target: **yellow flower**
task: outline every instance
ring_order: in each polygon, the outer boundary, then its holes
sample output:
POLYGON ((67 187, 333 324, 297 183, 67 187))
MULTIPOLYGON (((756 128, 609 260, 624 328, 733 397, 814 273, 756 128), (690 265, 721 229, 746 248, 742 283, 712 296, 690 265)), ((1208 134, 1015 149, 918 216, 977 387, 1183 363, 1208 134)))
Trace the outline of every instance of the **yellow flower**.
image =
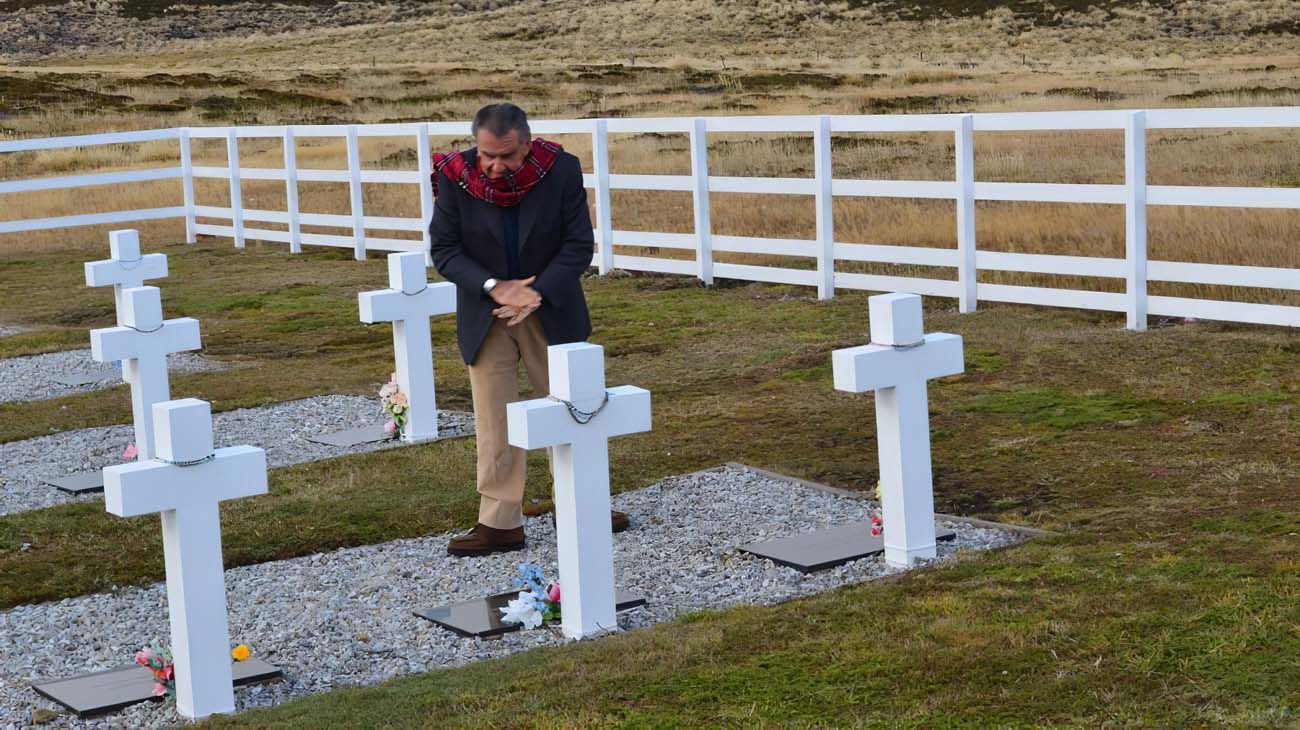
POLYGON ((231 651, 232 658, 237 662, 241 662, 249 658, 251 653, 249 648, 245 644, 240 644, 231 651))

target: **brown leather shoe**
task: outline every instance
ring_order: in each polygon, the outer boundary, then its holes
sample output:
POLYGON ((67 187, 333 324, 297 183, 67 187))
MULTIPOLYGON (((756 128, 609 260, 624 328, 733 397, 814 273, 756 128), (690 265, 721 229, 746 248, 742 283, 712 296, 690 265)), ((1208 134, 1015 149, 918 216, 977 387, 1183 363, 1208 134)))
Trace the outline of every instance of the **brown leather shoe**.
MULTIPOLYGON (((626 530, 630 528, 630 521, 629 517, 626 513, 615 510, 611 510, 611 525, 613 533, 618 533, 626 530)), ((550 512, 553 528, 555 525, 555 511, 550 512)))
POLYGON ((459 557, 480 556, 502 552, 509 552, 524 549, 526 544, 523 526, 505 530, 490 527, 478 522, 467 534, 451 538, 447 550, 448 555, 459 557))
POLYGON ((612 532, 617 533, 624 531, 630 528, 630 521, 629 517, 626 513, 611 509, 612 532))

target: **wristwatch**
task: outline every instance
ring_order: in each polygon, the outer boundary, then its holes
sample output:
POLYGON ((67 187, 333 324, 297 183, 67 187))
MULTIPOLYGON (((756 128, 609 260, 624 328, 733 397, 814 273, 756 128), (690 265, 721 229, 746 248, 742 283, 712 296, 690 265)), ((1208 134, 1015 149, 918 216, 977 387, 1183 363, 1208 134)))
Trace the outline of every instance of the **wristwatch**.
POLYGON ((489 294, 499 283, 497 279, 489 277, 484 283, 482 289, 485 294, 489 294))

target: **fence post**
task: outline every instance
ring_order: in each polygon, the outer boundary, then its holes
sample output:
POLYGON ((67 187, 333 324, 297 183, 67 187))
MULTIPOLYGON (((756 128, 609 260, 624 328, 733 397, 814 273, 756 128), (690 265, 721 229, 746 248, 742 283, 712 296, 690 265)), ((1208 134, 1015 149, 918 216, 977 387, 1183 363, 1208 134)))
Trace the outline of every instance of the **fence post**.
POLYGON ((358 131, 356 125, 348 125, 347 130, 347 148, 348 166, 350 177, 349 185, 355 249, 355 259, 361 261, 366 259, 366 252, 363 203, 361 177, 361 169, 359 152, 358 131))
POLYGON ((977 283, 975 201, 974 187, 975 183, 973 145, 973 115, 965 114, 960 116, 955 138, 955 153, 957 188, 956 208, 959 297, 959 313, 975 312, 977 306, 977 283))
POLYGON ((711 215, 710 206, 707 138, 707 125, 705 119, 697 117, 693 121, 693 125, 690 135, 690 143, 693 181, 693 206, 696 238, 698 242, 697 259, 699 279, 707 286, 714 284, 713 268, 713 255, 711 237, 711 215))
POLYGON ((286 173, 286 206, 287 210, 290 240, 290 252, 296 254, 301 252, 301 241, 298 182, 296 164, 296 136, 293 126, 286 126, 283 137, 284 165, 286 173))
POLYGON ((237 249, 245 248, 241 182, 240 177, 240 167, 237 132, 236 128, 232 127, 227 130, 227 145, 228 165, 230 177, 230 191, 232 218, 232 226, 234 230, 234 242, 237 249))
POLYGON ((598 270, 600 274, 607 274, 614 266, 611 204, 609 170, 607 122, 603 118, 595 121, 593 136, 593 163, 596 180, 596 193, 597 225, 600 233, 598 270))
POLYGON ((180 156, 182 171, 183 203, 186 213, 185 221, 186 231, 186 243, 191 244, 197 243, 195 200, 193 178, 192 154, 189 128, 185 127, 179 129, 180 156))
POLYGON ((1126 214, 1126 291, 1127 308, 1126 325, 1129 330, 1144 331, 1146 327, 1148 306, 1147 289, 1147 193, 1145 131, 1146 126, 1145 111, 1129 112, 1125 128, 1125 182, 1127 195, 1126 214))
POLYGON ((814 133, 815 176, 817 184, 815 196, 816 212, 816 234, 818 245, 818 298, 825 301, 834 297, 834 248, 831 143, 831 117, 823 115, 818 118, 818 125, 814 133))
POLYGON ((422 238, 427 266, 432 266, 430 225, 434 210, 434 201, 432 189, 432 178, 433 174, 428 124, 421 124, 418 129, 417 136, 417 148, 418 168, 420 176, 420 199, 423 223, 422 228, 422 238))

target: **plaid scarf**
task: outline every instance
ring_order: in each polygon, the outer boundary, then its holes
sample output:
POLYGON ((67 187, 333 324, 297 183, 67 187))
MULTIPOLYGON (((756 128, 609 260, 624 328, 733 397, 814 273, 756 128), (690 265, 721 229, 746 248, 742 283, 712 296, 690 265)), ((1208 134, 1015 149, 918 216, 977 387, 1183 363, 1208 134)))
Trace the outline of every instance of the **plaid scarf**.
POLYGON ((530 144, 531 148, 520 168, 499 178, 491 179, 485 176, 477 165, 470 166, 459 151, 432 154, 434 170, 432 176, 433 194, 438 195, 438 172, 442 171, 468 193, 476 198, 501 207, 511 207, 519 204, 525 195, 546 176, 562 150, 562 145, 540 138, 533 138, 530 144))

